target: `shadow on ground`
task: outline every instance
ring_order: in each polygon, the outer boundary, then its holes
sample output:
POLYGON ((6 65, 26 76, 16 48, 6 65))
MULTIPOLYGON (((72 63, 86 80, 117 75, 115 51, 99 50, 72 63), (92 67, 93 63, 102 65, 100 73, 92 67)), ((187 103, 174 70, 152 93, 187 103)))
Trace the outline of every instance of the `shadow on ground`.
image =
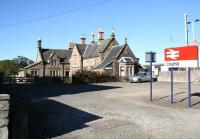
MULTIPOLYGON (((200 97, 200 93, 198 92, 193 93, 191 94, 191 98, 194 97, 200 97)), ((176 103, 182 102, 188 99, 188 97, 186 97, 182 99, 179 101, 173 103, 176 103)), ((198 104, 200 104, 200 101, 196 102, 191 105, 194 106, 198 104)))
MULTIPOLYGON (((168 95, 163 97, 152 99, 155 100, 159 100, 164 99, 170 97, 170 95, 168 95)), ((178 93, 175 93, 174 96, 182 94, 185 94, 187 92, 182 92, 178 93)))
MULTIPOLYGON (((168 98, 171 96, 169 95, 167 96, 166 96, 158 98, 153 99, 154 101, 159 100, 166 99, 164 98, 168 98)), ((198 92, 194 92, 196 93, 192 93, 191 96, 192 97, 200 97, 200 93, 198 92)), ((172 103, 179 103, 184 101, 188 99, 188 97, 186 97, 178 101, 172 103)), ((179 93, 175 93, 174 96, 181 95, 182 94, 186 94, 186 92, 181 92, 179 93)), ((200 101, 196 102, 191 105, 194 106, 200 104, 200 101)))
POLYGON ((102 118, 97 115, 92 114, 72 107, 53 100, 48 99, 48 97, 54 97, 62 95, 73 94, 84 93, 94 91, 99 91, 98 93, 104 90, 114 89, 119 87, 115 86, 111 86, 93 85, 88 84, 86 85, 73 85, 63 86, 65 85, 49 86, 39 87, 31 85, 22 85, 4 86, 5 90, 10 93, 12 102, 12 113, 10 119, 10 124, 15 125, 20 125, 22 121, 16 120, 14 116, 18 113, 18 109, 24 109, 24 111, 28 116, 29 139, 45 139, 60 136, 76 130, 81 129, 87 127, 86 123, 102 118), (33 101, 38 100, 40 101, 33 101))
POLYGON ((30 127, 29 128, 30 134, 29 138, 32 139, 45 139, 59 136, 65 134, 66 134, 75 130, 81 129, 87 127, 86 123, 89 122, 102 118, 96 115, 77 109, 52 100, 43 100, 43 101, 32 104, 28 112, 29 114, 29 123, 30 127))
POLYGON ((39 98, 54 97, 62 95, 71 94, 76 94, 89 92, 98 91, 108 90, 113 89, 120 88, 122 87, 115 86, 111 86, 95 85, 91 84, 77 85, 64 85, 48 86, 40 87, 32 85, 20 84, 22 85, 5 86, 6 90, 12 94, 13 95, 20 97, 27 97, 33 99, 39 98))
MULTIPOLYGON (((200 97, 200 93, 198 92, 196 92, 190 95, 193 97, 200 97)), ((194 106, 200 104, 200 101, 197 102, 191 105, 194 106)))

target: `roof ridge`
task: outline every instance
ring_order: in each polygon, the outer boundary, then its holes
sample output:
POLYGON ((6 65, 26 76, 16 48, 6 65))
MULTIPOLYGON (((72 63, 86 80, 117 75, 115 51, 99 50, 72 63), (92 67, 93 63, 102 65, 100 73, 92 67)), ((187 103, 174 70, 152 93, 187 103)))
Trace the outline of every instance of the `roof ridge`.
POLYGON ((87 46, 87 44, 75 44, 75 45, 77 48, 80 55, 83 56, 84 53, 87 46), (83 51, 82 52, 82 50, 83 50, 83 51))
POLYGON ((112 47, 105 57, 102 61, 102 62, 98 64, 93 68, 95 68, 103 63, 106 59, 112 50, 114 48, 112 47))
POLYGON ((42 48, 43 51, 43 49, 48 50, 68 50, 70 49, 66 49, 62 48, 64 49, 60 49, 48 48, 42 48))
MULTIPOLYGON (((116 56, 115 58, 117 58, 123 50, 125 47, 125 45, 121 45, 122 46, 123 46, 116 56)), ((119 45, 119 46, 120 46, 120 45, 119 45)))
POLYGON ((85 54, 88 48, 88 46, 91 44, 87 44, 87 45, 83 54, 83 57, 85 57, 85 54))

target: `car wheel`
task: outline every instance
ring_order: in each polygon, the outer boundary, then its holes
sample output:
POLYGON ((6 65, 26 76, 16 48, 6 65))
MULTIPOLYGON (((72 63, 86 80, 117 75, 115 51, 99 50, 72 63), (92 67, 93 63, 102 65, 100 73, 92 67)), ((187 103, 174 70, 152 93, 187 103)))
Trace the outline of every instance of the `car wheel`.
POLYGON ((138 79, 138 83, 141 83, 142 82, 141 79, 138 79))
POLYGON ((19 82, 23 82, 23 78, 21 76, 19 79, 19 82))

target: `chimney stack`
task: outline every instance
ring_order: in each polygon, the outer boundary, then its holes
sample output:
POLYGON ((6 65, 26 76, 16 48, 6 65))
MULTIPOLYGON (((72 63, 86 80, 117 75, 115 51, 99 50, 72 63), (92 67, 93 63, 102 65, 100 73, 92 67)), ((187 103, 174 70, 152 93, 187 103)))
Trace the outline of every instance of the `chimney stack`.
POLYGON ((74 47, 74 43, 71 39, 69 42, 69 46, 68 47, 69 49, 73 49, 74 47))
POLYGON ((125 40, 125 44, 128 44, 128 41, 126 36, 125 40))
POLYGON ((91 44, 95 43, 95 36, 93 32, 92 31, 91 38, 91 44))
POLYGON ((103 40, 104 40, 104 32, 102 28, 99 28, 98 32, 98 36, 99 42, 103 40))
POLYGON ((37 42, 38 44, 38 48, 41 49, 42 47, 42 39, 40 37, 37 42))
POLYGON ((84 34, 82 34, 80 40, 81 45, 82 44, 86 44, 86 38, 84 34))
POLYGON ((114 28, 112 28, 111 34, 112 32, 111 37, 114 38, 115 38, 114 28))

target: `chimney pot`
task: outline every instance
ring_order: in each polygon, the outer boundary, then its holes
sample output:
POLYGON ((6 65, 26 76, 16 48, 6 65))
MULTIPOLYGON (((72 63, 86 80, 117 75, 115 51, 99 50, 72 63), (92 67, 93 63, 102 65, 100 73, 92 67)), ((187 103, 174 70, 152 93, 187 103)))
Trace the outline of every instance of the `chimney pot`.
POLYGON ((91 37, 91 43, 95 43, 95 37, 94 32, 92 32, 91 37))
POLYGON ((40 48, 41 50, 42 46, 42 41, 41 37, 40 37, 37 42, 38 44, 38 48, 40 48))
POLYGON ((112 28, 111 34, 111 38, 112 36, 114 39, 115 35, 114 28, 112 28))
POLYGON ((127 44, 128 43, 127 36, 125 39, 125 44, 127 44))
POLYGON ((81 43, 80 41, 81 44, 86 44, 86 38, 84 34, 82 34, 80 39, 81 43))
POLYGON ((104 40, 104 33, 103 28, 99 28, 98 32, 98 36, 99 42, 103 40, 104 40))

